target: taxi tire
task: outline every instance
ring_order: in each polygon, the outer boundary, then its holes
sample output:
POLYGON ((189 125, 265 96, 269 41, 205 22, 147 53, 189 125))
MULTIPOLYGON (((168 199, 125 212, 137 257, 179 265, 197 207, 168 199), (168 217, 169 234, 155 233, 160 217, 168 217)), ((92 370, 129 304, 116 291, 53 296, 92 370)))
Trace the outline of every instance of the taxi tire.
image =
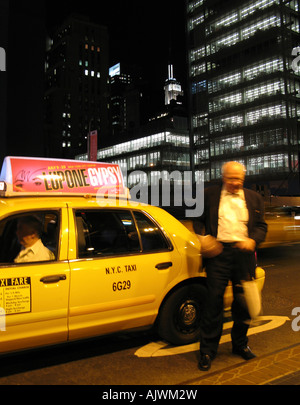
POLYGON ((199 340, 200 334, 200 321, 203 303, 205 298, 206 292, 205 286, 200 284, 189 284, 181 287, 173 292, 166 300, 163 304, 160 310, 157 322, 157 330, 160 337, 174 345, 184 345, 193 343, 199 340))

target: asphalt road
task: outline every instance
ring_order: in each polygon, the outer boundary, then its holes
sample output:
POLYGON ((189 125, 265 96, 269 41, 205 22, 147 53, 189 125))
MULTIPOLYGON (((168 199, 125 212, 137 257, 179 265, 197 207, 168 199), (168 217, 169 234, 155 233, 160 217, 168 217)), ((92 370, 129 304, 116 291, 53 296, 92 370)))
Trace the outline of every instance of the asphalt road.
MULTIPOLYGON (((0 365, 0 385, 33 385, 50 386, 54 385, 89 386, 141 385, 185 385, 202 375, 197 366, 198 360, 198 344, 180 347, 169 346, 150 332, 140 332, 99 338, 87 341, 33 351, 1 358, 0 365)), ((300 244, 262 250, 258 252, 258 263, 266 272, 266 280, 263 292, 263 312, 261 320, 250 328, 249 344, 257 356, 262 356, 290 346, 300 342, 300 332, 293 331, 292 322, 295 317, 292 313, 293 308, 300 307, 300 256, 300 244)), ((224 332, 217 357, 214 361, 210 371, 214 372, 245 361, 231 353, 229 317, 224 324, 224 332)))

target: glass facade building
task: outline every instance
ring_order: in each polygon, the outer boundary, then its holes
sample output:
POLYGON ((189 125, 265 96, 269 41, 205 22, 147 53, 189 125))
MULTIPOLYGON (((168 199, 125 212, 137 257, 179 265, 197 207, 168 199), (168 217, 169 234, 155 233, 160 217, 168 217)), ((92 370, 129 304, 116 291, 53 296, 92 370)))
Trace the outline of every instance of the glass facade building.
POLYGON ((286 1, 280 0, 186 0, 190 97, 191 125, 192 131, 191 138, 194 142, 194 161, 196 173, 203 170, 206 181, 214 181, 220 177, 223 163, 229 160, 238 160, 247 167, 247 179, 254 184, 266 184, 271 193, 286 180, 290 194, 299 186, 297 178, 300 137, 299 130, 300 102, 300 70, 295 63, 294 51, 300 44, 300 7, 299 0, 286 1))
MULTIPOLYGON (((176 171, 182 173, 190 168, 189 139, 187 131, 165 130, 164 131, 150 135, 120 143, 110 147, 99 149, 97 155, 97 160, 103 162, 108 162, 120 165, 127 185, 130 188, 137 184, 146 185, 150 184, 155 185, 166 175, 176 171)), ((77 155, 75 159, 82 160, 87 160, 87 154, 77 155)), ((183 179, 183 175, 179 177, 183 179)))

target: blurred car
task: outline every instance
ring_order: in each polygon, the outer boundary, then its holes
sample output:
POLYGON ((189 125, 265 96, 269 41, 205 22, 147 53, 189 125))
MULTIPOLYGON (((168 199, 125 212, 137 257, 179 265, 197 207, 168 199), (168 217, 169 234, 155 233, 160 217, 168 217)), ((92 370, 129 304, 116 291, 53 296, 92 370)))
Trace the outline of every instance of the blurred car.
POLYGON ((258 248, 265 248, 279 245, 287 243, 293 243, 300 242, 300 206, 283 206, 279 207, 275 206, 267 206, 265 210, 265 219, 268 225, 268 230, 265 241, 258 248))

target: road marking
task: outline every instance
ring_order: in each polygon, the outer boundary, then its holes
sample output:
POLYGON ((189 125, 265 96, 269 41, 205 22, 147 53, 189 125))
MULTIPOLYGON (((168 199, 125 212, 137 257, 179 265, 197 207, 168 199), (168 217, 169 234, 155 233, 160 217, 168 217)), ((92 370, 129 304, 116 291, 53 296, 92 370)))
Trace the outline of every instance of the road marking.
MULTIPOLYGON (((172 346, 167 343, 162 341, 152 342, 142 347, 135 352, 135 356, 143 358, 148 357, 160 357, 167 356, 176 355, 199 350, 199 342, 188 345, 182 346, 172 346)), ((285 322, 290 320, 290 318, 283 316, 260 316, 255 323, 260 322, 268 322, 261 325, 250 327, 248 331, 248 336, 271 330, 282 326, 285 322)), ((231 341, 231 337, 230 333, 221 336, 220 344, 225 343, 231 341)), ((223 325, 223 331, 231 328, 234 322, 228 322, 223 325)))

